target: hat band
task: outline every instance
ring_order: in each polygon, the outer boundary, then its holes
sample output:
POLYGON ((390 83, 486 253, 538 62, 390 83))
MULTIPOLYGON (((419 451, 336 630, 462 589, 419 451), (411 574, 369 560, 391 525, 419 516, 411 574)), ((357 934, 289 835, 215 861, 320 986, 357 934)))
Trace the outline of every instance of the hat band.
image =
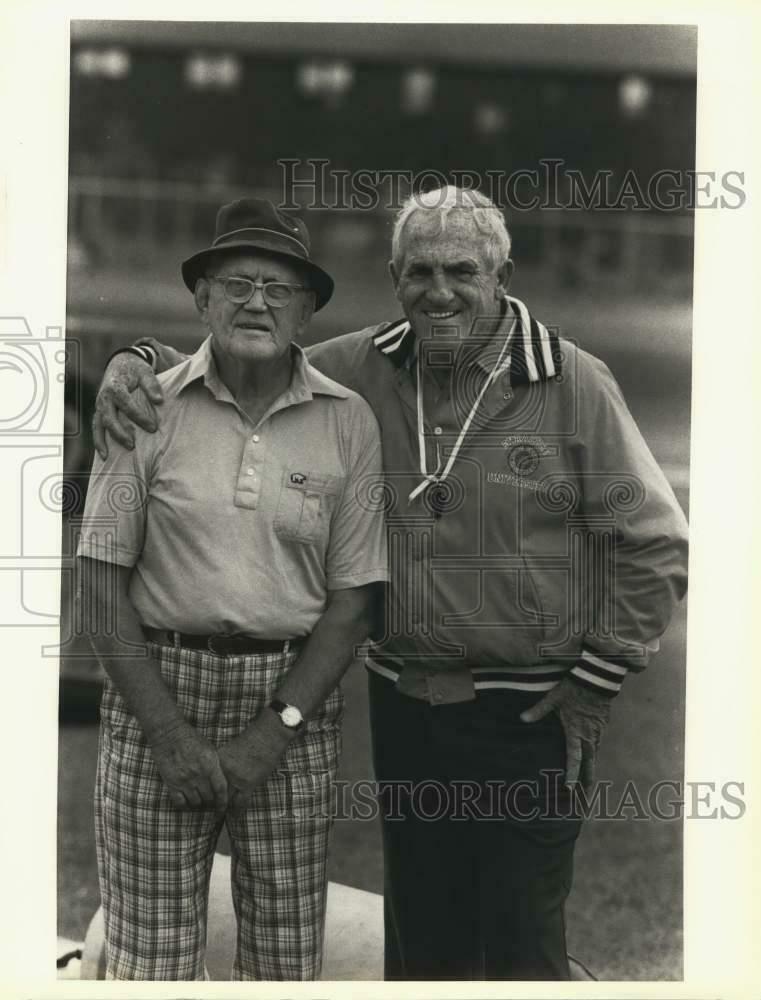
POLYGON ((304 254, 305 258, 309 259, 309 252, 307 248, 301 241, 294 237, 287 234, 266 228, 260 227, 254 228, 245 228, 232 231, 221 235, 215 239, 212 245, 216 247, 221 243, 226 242, 233 238, 246 234, 266 233, 281 239, 287 239, 297 244, 304 254))

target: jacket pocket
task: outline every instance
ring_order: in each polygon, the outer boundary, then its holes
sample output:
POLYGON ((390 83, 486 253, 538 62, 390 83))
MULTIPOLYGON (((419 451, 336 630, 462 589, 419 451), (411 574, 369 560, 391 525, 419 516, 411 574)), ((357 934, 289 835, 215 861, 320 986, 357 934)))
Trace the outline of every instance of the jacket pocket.
POLYGON ((282 539, 305 544, 315 544, 327 539, 332 512, 343 485, 343 477, 297 472, 286 469, 282 475, 280 493, 273 525, 275 533, 282 539))

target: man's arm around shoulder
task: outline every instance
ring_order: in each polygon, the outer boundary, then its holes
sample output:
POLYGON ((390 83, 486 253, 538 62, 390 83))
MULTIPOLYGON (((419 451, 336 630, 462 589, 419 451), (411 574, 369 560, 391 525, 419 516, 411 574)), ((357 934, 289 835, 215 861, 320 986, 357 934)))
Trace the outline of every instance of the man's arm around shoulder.
POLYGON ((102 459, 106 459, 108 452, 107 432, 122 446, 129 449, 134 447, 134 424, 151 433, 157 429, 158 421, 157 407, 164 402, 163 390, 156 376, 184 361, 188 356, 151 338, 143 338, 132 347, 121 349, 111 357, 107 365, 98 391, 93 426, 93 439, 96 450, 102 459))

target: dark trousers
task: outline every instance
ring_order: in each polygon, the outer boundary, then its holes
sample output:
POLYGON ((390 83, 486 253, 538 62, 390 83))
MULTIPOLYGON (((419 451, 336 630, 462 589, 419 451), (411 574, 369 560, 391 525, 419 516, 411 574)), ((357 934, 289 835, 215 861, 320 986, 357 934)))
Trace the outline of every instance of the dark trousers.
POLYGON ((574 844, 581 828, 561 783, 566 751, 562 725, 554 713, 534 725, 520 722, 519 713, 537 701, 538 695, 504 690, 478 693, 475 701, 437 706, 399 694, 391 681, 371 673, 369 680, 374 763, 380 792, 385 868, 385 979, 390 980, 569 980, 563 908, 571 887, 574 844))

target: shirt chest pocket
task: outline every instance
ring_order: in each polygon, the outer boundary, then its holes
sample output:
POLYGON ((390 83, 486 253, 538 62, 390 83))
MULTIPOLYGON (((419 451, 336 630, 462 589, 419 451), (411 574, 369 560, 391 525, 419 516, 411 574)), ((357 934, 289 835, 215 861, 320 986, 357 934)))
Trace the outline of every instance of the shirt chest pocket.
POLYGON ((343 477, 297 472, 284 469, 273 526, 276 535, 285 540, 307 544, 315 544, 327 540, 332 514, 343 486, 343 477))

